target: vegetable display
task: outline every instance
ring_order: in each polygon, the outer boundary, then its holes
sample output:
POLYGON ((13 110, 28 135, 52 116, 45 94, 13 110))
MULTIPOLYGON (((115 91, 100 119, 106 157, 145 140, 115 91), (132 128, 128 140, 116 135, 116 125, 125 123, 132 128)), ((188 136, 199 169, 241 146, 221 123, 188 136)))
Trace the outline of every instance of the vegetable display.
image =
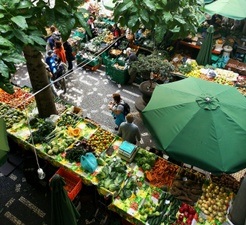
POLYGON ((193 205, 195 204, 202 194, 202 186, 205 180, 205 178, 197 172, 189 172, 188 169, 181 169, 181 171, 176 176, 174 180, 171 188, 170 193, 183 202, 193 205))
POLYGON ((65 157, 70 163, 75 162, 79 163, 81 159, 81 156, 86 154, 88 152, 92 152, 92 150, 86 143, 86 141, 77 141, 72 147, 67 149, 66 152, 65 157))
POLYGON ((96 176, 98 180, 98 186, 99 188, 103 188, 108 190, 111 192, 118 192, 120 189, 124 180, 126 179, 127 172, 127 168, 125 162, 118 158, 115 158, 111 159, 106 159, 107 164, 102 168, 102 169, 96 176))
POLYGON ((179 168, 177 165, 173 164, 162 158, 158 158, 151 170, 145 172, 147 180, 148 180, 151 185, 161 188, 165 186, 167 187, 171 187, 175 176, 176 176, 177 173, 179 168))
POLYGON ((154 154, 143 149, 139 148, 138 152, 137 152, 133 161, 141 168, 142 168, 144 172, 145 171, 150 170, 154 165, 157 158, 158 157, 154 154))
POLYGON ((14 125, 20 123, 23 119, 23 122, 26 118, 26 117, 23 112, 22 112, 17 109, 12 108, 8 105, 6 104, 0 103, 0 117, 1 117, 5 120, 6 126, 7 129, 11 129, 11 131, 15 132, 15 128, 14 125))
POLYGON ((15 92, 13 94, 9 94, 1 89, 0 90, 0 102, 3 102, 7 104, 11 107, 20 109, 22 110, 32 102, 34 101, 34 97, 30 97, 33 95, 31 93, 27 92, 20 88, 15 88, 15 92))
POLYGON ((156 209, 147 217, 147 221, 149 225, 156 225, 169 224, 173 224, 176 220, 176 216, 180 203, 180 201, 178 200, 173 196, 166 192, 163 192, 158 200, 158 203, 156 209))
POLYGON ((27 142, 31 143, 33 142, 34 144, 41 143, 46 141, 46 136, 50 134, 55 128, 56 127, 53 122, 42 120, 38 120, 41 122, 33 124, 34 126, 32 127, 36 128, 37 126, 37 130, 33 131, 27 140, 27 142))
POLYGON ((67 127, 75 128, 78 122, 84 119, 81 119, 83 118, 78 116, 78 115, 68 112, 63 114, 62 114, 57 123, 57 126, 60 127, 66 126, 67 127))

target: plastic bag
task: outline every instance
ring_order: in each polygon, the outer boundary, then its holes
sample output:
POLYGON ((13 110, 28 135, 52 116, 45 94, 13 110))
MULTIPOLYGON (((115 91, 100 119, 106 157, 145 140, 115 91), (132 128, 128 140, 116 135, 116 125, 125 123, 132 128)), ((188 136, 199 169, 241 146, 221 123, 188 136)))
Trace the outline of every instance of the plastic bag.
POLYGON ((92 173, 95 171, 98 165, 97 160, 93 153, 89 152, 87 153, 86 154, 81 156, 81 166, 84 170, 89 172, 92 173))

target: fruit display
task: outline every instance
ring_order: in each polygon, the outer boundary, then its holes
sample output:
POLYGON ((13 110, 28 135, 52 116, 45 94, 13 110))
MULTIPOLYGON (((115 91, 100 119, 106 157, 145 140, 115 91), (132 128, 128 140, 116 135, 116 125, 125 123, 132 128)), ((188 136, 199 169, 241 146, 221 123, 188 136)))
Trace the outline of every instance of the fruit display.
POLYGON ((198 214, 195 209, 195 208, 186 203, 182 203, 178 211, 177 216, 177 220, 173 225, 191 225, 193 220, 193 219, 197 221, 198 221, 198 214))
POLYGON ((176 176, 177 173, 179 168, 178 166, 169 162, 163 158, 158 158, 150 171, 146 171, 145 174, 148 181, 151 185, 161 188, 165 186, 167 187, 171 187, 175 176, 176 176))
POLYGON ((211 175, 212 182, 219 186, 226 187, 232 191, 236 194, 238 192, 240 184, 240 182, 235 179, 235 178, 228 174, 224 174, 220 175, 217 175, 219 176, 213 175, 211 175))
POLYGON ((1 89, 0 90, 0 102, 6 103, 7 104, 11 107, 13 108, 17 108, 22 110, 32 102, 34 101, 34 98, 31 93, 28 92, 23 89, 15 87, 15 91, 13 94, 9 94, 1 89))
POLYGON ((2 117, 5 121, 7 130, 8 129, 10 129, 11 133, 16 132, 16 129, 23 125, 26 119, 26 118, 25 114, 21 111, 17 109, 12 108, 8 105, 3 103, 0 103, 0 117, 2 117))
POLYGON ((218 82, 221 78, 224 82, 225 79, 227 82, 228 83, 221 83, 224 84, 233 85, 233 82, 238 80, 237 79, 237 78, 239 74, 232 71, 218 68, 216 68, 215 71, 217 74, 216 78, 215 76, 215 80, 218 84, 220 82, 218 82))
POLYGON ((200 71, 201 67, 202 66, 198 66, 198 63, 197 65, 196 61, 193 60, 193 61, 185 63, 184 65, 180 66, 181 71, 180 71, 181 73, 184 72, 184 75, 187 77, 194 77, 199 78, 201 73, 200 71))
MULTIPOLYGON (((231 191, 226 188, 222 186, 219 186, 213 183, 209 183, 211 184, 204 184, 202 188, 203 192, 203 193, 200 198, 197 202, 196 206, 204 213, 206 220, 210 221, 217 220, 221 223, 222 223, 226 220, 226 216, 227 210, 231 201, 234 196, 234 195, 231 191)), ((199 216, 199 222, 202 222, 202 220, 199 216)))
POLYGON ((96 176, 96 177, 98 180, 98 186, 99 190, 101 188, 108 190, 112 193, 117 193, 120 189, 122 186, 124 181, 125 181, 127 174, 127 170, 126 163, 124 162, 119 158, 111 158, 113 159, 108 158, 107 160, 106 158, 106 164, 102 169, 96 176))
POLYGON ((95 132, 89 139, 87 142, 88 145, 92 148, 95 153, 96 154, 98 155, 109 148, 109 147, 112 143, 115 138, 115 135, 110 132, 99 127, 95 132))
POLYGON ((140 148, 139 148, 138 152, 137 152, 133 161, 135 163, 144 171, 150 170, 154 165, 157 158, 158 157, 154 154, 144 149, 140 148))
POLYGON ((237 89, 242 95, 246 96, 246 87, 237 87, 237 89))

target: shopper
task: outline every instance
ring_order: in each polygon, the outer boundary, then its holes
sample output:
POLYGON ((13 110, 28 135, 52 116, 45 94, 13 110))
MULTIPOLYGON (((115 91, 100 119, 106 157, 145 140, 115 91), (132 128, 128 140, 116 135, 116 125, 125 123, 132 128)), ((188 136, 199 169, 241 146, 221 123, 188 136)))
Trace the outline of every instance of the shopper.
POLYGON ((63 94, 67 93, 66 92, 66 87, 65 78, 61 78, 63 76, 67 73, 67 64, 63 62, 62 61, 58 56, 57 61, 57 70, 53 77, 53 80, 57 80, 59 81, 55 81, 55 87, 59 89, 61 88, 63 90, 63 94), (60 78, 59 80, 58 78, 59 78, 60 78))
POLYGON ((65 41, 63 44, 63 45, 65 52, 68 65, 68 72, 72 72, 73 70, 73 60, 75 60, 75 55, 74 57, 72 47, 68 41, 65 41))
POLYGON ((57 61, 53 51, 51 50, 50 49, 47 53, 47 55, 45 61, 46 63, 49 67, 49 69, 53 76, 56 72, 57 68, 57 64, 56 60, 57 61))
POLYGON ((124 108, 124 102, 121 98, 120 94, 118 93, 114 93, 113 96, 112 95, 114 101, 111 101, 108 106, 109 106, 109 110, 113 111, 112 112, 112 114, 115 120, 115 124, 116 124, 115 130, 119 130, 118 129, 121 123, 125 121, 124 108))
POLYGON ((55 47, 54 52, 58 58, 60 58, 62 62, 67 63, 66 55, 63 45, 61 41, 56 41, 55 43, 55 47))
POLYGON ((47 53, 49 50, 53 50, 55 46, 55 42, 58 41, 62 40, 61 39, 61 35, 58 30, 57 30, 55 26, 52 25, 50 28, 50 35, 47 40, 46 51, 47 53))
POLYGON ((126 115, 126 122, 121 123, 121 125, 119 127, 118 136, 122 137, 122 139, 131 143, 135 145, 136 145, 137 141, 140 141, 141 139, 141 135, 139 129, 137 125, 133 123, 134 119, 134 117, 132 113, 130 113, 126 115))
POLYGON ((90 16, 87 22, 88 25, 90 29, 91 33, 91 36, 88 32, 87 35, 88 40, 89 40, 97 36, 97 28, 95 26, 94 22, 95 20, 93 16, 90 16))

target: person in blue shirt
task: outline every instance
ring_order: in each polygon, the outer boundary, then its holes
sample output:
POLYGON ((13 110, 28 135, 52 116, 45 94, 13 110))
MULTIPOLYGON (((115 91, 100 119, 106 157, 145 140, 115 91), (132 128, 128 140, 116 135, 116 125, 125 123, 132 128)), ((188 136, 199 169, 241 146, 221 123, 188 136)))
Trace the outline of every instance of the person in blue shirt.
POLYGON ((108 107, 110 108, 108 109, 112 111, 112 116, 114 117, 116 126, 115 129, 117 131, 121 123, 125 121, 124 108, 124 102, 121 98, 120 94, 118 93, 114 93, 113 95, 113 99, 114 101, 109 103, 108 107))
POLYGON ((56 73, 57 69, 57 62, 56 57, 52 50, 50 50, 47 52, 47 56, 45 60, 46 64, 49 66, 50 70, 50 71, 52 74, 53 75, 56 73))

